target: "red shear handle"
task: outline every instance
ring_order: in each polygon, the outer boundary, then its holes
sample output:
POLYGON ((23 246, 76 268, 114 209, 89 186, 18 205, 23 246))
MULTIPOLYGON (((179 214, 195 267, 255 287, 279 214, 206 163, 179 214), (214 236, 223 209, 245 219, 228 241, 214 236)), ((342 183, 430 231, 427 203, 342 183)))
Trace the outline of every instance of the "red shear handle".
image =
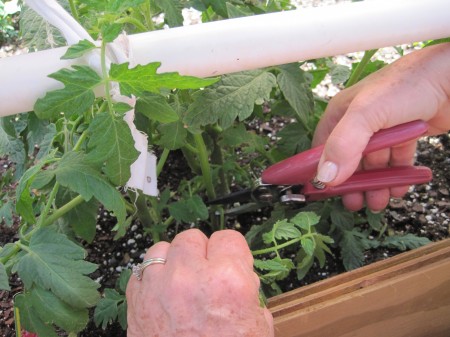
MULTIPOLYGON (((262 182, 267 184, 284 185, 301 184, 312 179, 316 175, 318 165, 324 146, 322 145, 296 155, 273 165, 266 169, 262 174, 262 182)), ((381 130, 373 135, 363 153, 363 155, 385 148, 418 138, 427 132, 428 126, 426 122, 418 120, 409 123, 401 124, 391 128, 381 130)))
POLYGON ((307 201, 314 201, 324 199, 330 197, 342 195, 353 192, 361 192, 385 188, 403 186, 425 183, 431 181, 432 177, 432 172, 428 167, 418 166, 407 166, 405 167, 397 167, 357 172, 345 182, 338 186, 331 187, 327 187, 323 189, 319 189, 315 187, 309 182, 305 184, 302 192, 306 197, 307 201))

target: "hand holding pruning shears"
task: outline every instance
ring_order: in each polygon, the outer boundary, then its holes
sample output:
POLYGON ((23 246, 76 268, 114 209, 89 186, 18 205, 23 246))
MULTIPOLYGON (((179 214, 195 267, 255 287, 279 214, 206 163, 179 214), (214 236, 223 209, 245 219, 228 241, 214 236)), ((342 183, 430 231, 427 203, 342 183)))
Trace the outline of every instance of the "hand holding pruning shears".
MULTIPOLYGON (((450 130, 450 44, 443 44, 424 49, 405 57, 340 94, 332 100, 316 131, 314 145, 326 144, 273 166, 263 173, 262 181, 268 184, 230 196, 242 202, 250 200, 255 204, 272 201, 299 202, 341 194, 347 207, 356 210, 363 205, 364 196, 369 207, 377 211, 386 205, 391 195, 400 196, 406 189, 401 186, 431 179, 429 168, 412 168, 412 161, 415 150, 415 139, 421 135, 444 133, 450 130), (318 188, 310 180, 315 178, 324 183, 325 189, 318 188), (361 173, 354 173, 358 167, 362 168, 361 173)), ((271 336, 274 327, 269 312, 261 309, 256 298, 257 281, 251 274, 251 257, 240 234, 229 231, 218 232, 209 242, 196 231, 189 230, 177 237, 172 244, 160 243, 149 250, 146 257, 167 261, 167 265, 157 264, 147 268, 140 285, 135 278, 130 282, 127 294, 129 308, 128 315, 129 329, 128 336, 198 336, 198 330, 213 336, 243 335, 238 332, 245 328, 249 337, 271 336), (221 252, 223 259, 211 265, 207 263, 211 247, 213 252, 221 252), (224 275, 238 276, 240 282, 227 283, 224 275), (239 317, 232 318, 232 308, 239 308, 239 317), (211 275, 212 283, 199 276, 211 275), (218 305, 207 307, 211 301, 218 305), (181 245, 192 245, 187 250, 181 245), (245 297, 247 286, 250 290, 245 297)), ((216 203, 229 201, 223 198, 216 203)))

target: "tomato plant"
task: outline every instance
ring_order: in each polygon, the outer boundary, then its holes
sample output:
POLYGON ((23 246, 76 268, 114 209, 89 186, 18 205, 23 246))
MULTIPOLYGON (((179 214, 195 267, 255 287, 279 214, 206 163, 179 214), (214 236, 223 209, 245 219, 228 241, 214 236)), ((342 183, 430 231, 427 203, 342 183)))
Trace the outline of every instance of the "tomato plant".
MULTIPOLYGON (((107 43, 112 41, 123 31, 133 33, 183 25, 182 9, 191 5, 200 11, 203 22, 291 9, 292 5, 286 1, 222 1, 70 0, 61 2, 100 45, 84 40, 69 48, 64 58, 75 59, 96 51, 100 58, 100 70, 80 64, 48 75, 61 83, 61 89, 49 92, 36 102, 33 113, 1 118, 0 153, 15 162, 16 191, 2 196, 1 216, 10 223, 13 210, 20 216, 19 239, 2 247, 0 251, 0 288, 9 290, 8 276, 17 272, 24 284, 24 292, 16 296, 15 306, 20 309, 23 327, 42 336, 56 336, 56 327, 75 335, 87 325, 89 308, 97 306, 94 317, 96 324, 105 327, 110 321, 118 319, 122 327, 126 329, 126 301, 124 293, 130 272, 123 272, 115 289, 107 289, 100 295, 98 283, 89 277, 98 267, 88 261, 82 243, 93 241, 96 233, 97 213, 100 205, 116 216, 115 237, 122 237, 137 218, 154 242, 168 238, 168 230, 181 224, 204 223, 213 231, 226 228, 227 222, 223 207, 206 205, 205 201, 229 193, 230 188, 252 187, 255 178, 267 166, 310 147, 315 126, 326 106, 325 100, 314 96, 312 89, 329 73, 337 83, 353 83, 384 64, 370 61, 371 51, 352 69, 334 65, 329 59, 311 60, 307 71, 302 62, 203 79, 171 73, 158 73, 159 62, 131 67, 128 63, 107 65, 107 43), (138 158, 131 130, 124 118, 132 106, 116 99, 110 90, 117 85, 121 95, 135 100, 135 125, 146 134, 152 148, 160 154, 156 171, 157 175, 162 171, 171 152, 179 154, 188 165, 193 177, 172 188, 164 187, 158 197, 145 196, 141 191, 124 188, 131 175, 130 167, 138 158), (275 119, 284 122, 274 137, 268 137, 251 126, 255 121, 268 122, 275 119), (95 95, 99 88, 105 92, 104 98, 95 95), (162 15, 164 19, 158 23, 154 18, 162 15)), ((256 258, 255 265, 269 294, 280 292, 277 282, 294 272, 299 280, 303 278, 316 260, 323 267, 332 246, 340 247, 345 265, 349 270, 363 264, 363 250, 379 244, 396 245, 395 237, 388 242, 381 239, 384 232, 381 215, 367 214, 371 229, 380 232, 380 240, 368 240, 369 230, 363 232, 357 225, 361 218, 343 209, 338 200, 311 204, 301 210, 276 204, 265 221, 252 226, 245 235, 256 258), (286 251, 296 257, 288 259, 282 255, 286 251)), ((37 50, 64 44, 62 37, 25 6, 23 10, 22 34, 26 44, 37 50), (44 30, 45 36, 35 33, 44 30)), ((426 240, 411 237, 401 242, 406 248, 424 244, 426 240)))

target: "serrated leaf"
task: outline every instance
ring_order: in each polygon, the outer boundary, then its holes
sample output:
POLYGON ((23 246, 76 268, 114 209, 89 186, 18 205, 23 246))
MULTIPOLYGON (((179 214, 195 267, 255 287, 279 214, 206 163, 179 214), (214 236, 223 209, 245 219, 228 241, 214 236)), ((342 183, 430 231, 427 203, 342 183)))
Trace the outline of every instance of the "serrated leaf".
POLYGON ((289 222, 286 220, 280 220, 275 223, 273 232, 273 236, 275 239, 282 240, 287 240, 291 239, 298 238, 302 235, 300 231, 295 227, 293 223, 289 222))
POLYGON ((27 135, 28 149, 28 153, 32 154, 36 146, 40 149, 36 157, 37 159, 41 159, 49 153, 51 148, 53 139, 56 134, 56 126, 46 121, 38 119, 35 113, 28 113, 28 131, 27 135))
POLYGON ((170 204, 168 208, 170 213, 177 221, 189 223, 197 221, 198 219, 203 220, 207 219, 209 215, 208 213, 208 209, 201 198, 197 194, 189 198, 181 200, 174 203, 170 204))
POLYGON ((182 76, 175 72, 162 73, 160 74, 156 72, 160 65, 159 61, 145 65, 139 65, 133 68, 129 69, 129 63, 117 64, 111 64, 110 75, 111 80, 118 82, 120 87, 121 94, 129 96, 131 95, 142 96, 146 92, 160 93, 159 92, 161 88, 174 89, 196 89, 208 86, 216 82, 217 78, 204 79, 188 76, 182 76))
POLYGON ((371 228, 377 231, 379 231, 381 230, 383 226, 384 214, 380 212, 381 213, 373 213, 370 209, 366 208, 366 212, 367 220, 371 228))
POLYGON ((81 309, 91 307, 97 303, 99 296, 97 289, 100 285, 86 276, 96 270, 97 266, 83 260, 86 254, 84 249, 69 240, 65 235, 57 233, 47 228, 43 228, 38 230, 34 233, 26 250, 26 254, 18 261, 17 270, 27 289, 31 289, 34 284, 44 289, 50 290, 60 299, 74 307, 81 309))
MULTIPOLYGON (((30 48, 32 50, 44 50, 63 46, 67 43, 59 30, 54 27, 28 6, 24 5, 21 10, 20 19, 19 21, 20 25, 21 39, 26 47, 30 48)), ((67 0, 57 0, 66 9, 70 8, 67 0)))
POLYGON ((14 137, 10 135, 0 126, 0 156, 7 155, 9 159, 16 164, 15 177, 19 178, 23 173, 25 168, 26 158, 25 146, 22 140, 18 138, 14 137))
POLYGON ((168 103, 165 97, 161 95, 153 93, 148 93, 144 96, 139 98, 136 104, 136 112, 141 113, 151 120, 160 122, 161 123, 170 123, 178 121, 179 117, 177 113, 168 103))
POLYGON ((183 124, 179 121, 180 122, 176 122, 167 124, 163 124, 157 127, 162 137, 158 140, 158 144, 170 150, 175 150, 180 148, 186 145, 186 140, 188 133, 186 129, 183 124))
POLYGON ((137 160, 139 153, 134 146, 134 141, 129 127, 125 121, 119 116, 113 116, 107 112, 96 114, 89 127, 90 139, 88 143, 88 147, 89 151, 86 157, 86 160, 93 163, 105 163, 104 172, 114 185, 118 186, 126 184, 130 177, 131 173, 130 168, 131 164, 137 160))
POLYGON ((344 230, 342 234, 342 238, 339 244, 341 251, 341 255, 345 269, 347 270, 352 270, 358 268, 362 266, 364 262, 364 248, 361 241, 360 233, 356 231, 344 230))
POLYGON ((125 294, 126 290, 129 280, 131 276, 131 270, 129 269, 123 269, 119 277, 118 283, 118 287, 121 292, 125 294))
POLYGON ((299 67, 298 62, 285 65, 279 66, 280 72, 277 77, 277 81, 284 96, 289 103, 294 109, 297 115, 297 120, 305 125, 312 115, 314 110, 314 100, 312 92, 305 78, 304 73, 299 67))
POLYGON ((146 0, 110 0, 106 1, 92 0, 80 0, 80 2, 86 4, 90 8, 95 9, 102 12, 106 12, 119 14, 126 10, 130 8, 135 8, 144 2, 146 0))
POLYGON ((0 200, 0 224, 2 223, 8 227, 11 227, 13 224, 13 215, 14 205, 12 200, 0 200))
POLYGON ((22 216, 27 223, 35 223, 35 216, 33 208, 33 200, 30 189, 31 185, 39 172, 45 164, 45 162, 43 159, 34 166, 30 168, 24 173, 19 181, 18 186, 16 190, 16 212, 22 216))
POLYGON ((124 222, 126 217, 126 210, 125 203, 119 191, 114 188, 101 174, 87 163, 85 157, 82 153, 69 152, 64 155, 55 171, 57 181, 62 185, 81 195, 85 201, 89 201, 94 196, 98 201, 104 205, 106 209, 113 211, 119 222, 124 222))
POLYGON ((177 0, 155 0, 156 5, 163 10, 164 14, 164 18, 168 25, 172 27, 182 26, 184 20, 182 14, 182 4, 177 0))
POLYGON ((47 324, 41 320, 36 311, 31 305, 25 294, 19 294, 14 297, 14 306, 19 309, 20 319, 25 330, 36 333, 41 336, 52 337, 58 337, 53 327, 47 324))
POLYGON ((292 123, 283 128, 281 131, 277 132, 277 136, 282 138, 277 142, 277 146, 278 150, 282 152, 286 157, 288 157, 311 148, 311 139, 309 138, 308 133, 305 129, 302 124, 298 123, 292 123))
POLYGON ((310 231, 311 227, 314 226, 319 223, 320 219, 320 216, 319 216, 313 212, 300 212, 292 218, 290 220, 291 222, 300 228, 305 230, 310 231))
POLYGON ((250 116, 253 111, 255 103, 262 104, 264 100, 268 100, 272 89, 276 84, 275 76, 269 72, 262 70, 253 70, 234 74, 224 75, 219 82, 212 86, 203 90, 197 92, 193 95, 194 101, 190 106, 183 121, 190 127, 194 128, 219 122, 220 126, 224 128, 230 127, 238 116, 240 122, 250 116))
POLYGON ((249 143, 252 141, 252 137, 250 133, 246 129, 244 124, 237 124, 236 126, 228 128, 221 133, 221 137, 220 144, 222 146, 236 147, 241 145, 245 143, 249 143))
MULTIPOLYGON (((96 232, 97 217, 99 206, 98 200, 92 199, 90 201, 78 205, 65 214, 63 217, 71 227, 75 233, 77 235, 89 243, 93 242, 96 232)), ((56 199, 56 203, 57 207, 60 207, 74 199, 78 195, 66 189, 60 189, 56 199)))
POLYGON ((122 25, 117 23, 106 23, 102 24, 101 29, 102 39, 106 42, 111 42, 115 40, 118 36, 122 30, 122 25))
POLYGON ((306 253, 301 260, 297 265, 297 278, 298 280, 302 280, 307 274, 310 269, 313 265, 314 261, 314 257, 310 255, 306 255, 306 253))
POLYGON ((76 333, 84 329, 88 322, 89 318, 87 309, 79 309, 71 307, 71 305, 64 302, 49 291, 38 287, 34 287, 27 296, 27 300, 40 318, 44 322, 48 325, 50 324, 54 324, 68 332, 72 332, 76 333))
POLYGON ((344 207, 340 204, 334 204, 332 210, 330 214, 332 224, 337 227, 342 231, 347 230, 352 230, 354 226, 354 214, 349 211, 343 208, 344 207))
POLYGON ((331 66, 330 64, 330 70, 331 68, 330 74, 332 82, 332 84, 336 85, 341 84, 347 81, 349 78, 351 74, 351 70, 348 66, 332 64, 331 66))
POLYGON ((271 260, 254 260, 254 266, 258 269, 263 270, 268 272, 263 274, 262 277, 271 280, 281 280, 287 277, 291 271, 294 267, 293 262, 289 259, 285 259, 275 258, 271 260))
POLYGON ((100 84, 101 79, 95 71, 89 67, 85 66, 79 66, 75 65, 70 69, 63 69, 50 75, 50 77, 63 83, 65 86, 64 88, 48 92, 43 98, 39 98, 35 103, 34 110, 37 116, 42 119, 50 119, 58 117, 60 113, 64 113, 68 116, 75 114, 81 114, 92 105, 95 99, 95 95, 93 89, 100 84))
POLYGON ((122 303, 118 305, 118 321, 123 330, 126 330, 128 326, 127 323, 127 300, 125 299, 122 303))
POLYGON ((410 233, 405 235, 395 235, 387 237, 383 240, 382 245, 385 247, 396 249, 403 251, 410 249, 415 249, 428 244, 432 242, 428 238, 424 237, 420 237, 410 233))
POLYGON ((115 321, 118 315, 118 304, 124 300, 124 296, 120 295, 118 292, 113 289, 105 289, 105 296, 101 299, 96 307, 94 314, 94 321, 97 327, 98 326, 102 325, 102 329, 106 329, 107 325, 115 321))
POLYGON ((88 52, 96 48, 95 44, 87 40, 81 40, 76 44, 72 45, 68 48, 66 52, 61 58, 62 59, 73 59, 78 58, 84 55, 88 52))
POLYGON ((228 18, 238 18, 240 17, 251 16, 255 14, 248 8, 243 6, 236 6, 228 2, 226 2, 227 14, 228 12, 228 18))
POLYGON ((1 263, 0 264, 0 289, 10 291, 11 289, 9 283, 9 279, 6 270, 5 266, 1 263))
POLYGON ((307 237, 301 239, 300 243, 306 254, 312 256, 316 247, 315 241, 312 239, 307 237))

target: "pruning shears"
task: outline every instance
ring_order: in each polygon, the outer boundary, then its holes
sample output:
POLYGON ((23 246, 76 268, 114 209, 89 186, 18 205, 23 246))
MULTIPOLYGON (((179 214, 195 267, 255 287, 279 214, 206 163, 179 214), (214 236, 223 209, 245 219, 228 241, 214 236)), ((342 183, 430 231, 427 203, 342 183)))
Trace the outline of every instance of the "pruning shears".
MULTIPOLYGON (((428 167, 420 166, 412 166, 394 167, 356 172, 346 181, 338 186, 328 187, 315 180, 316 171, 324 146, 322 145, 288 158, 269 167, 264 171, 254 187, 231 193, 208 202, 209 205, 220 204, 227 204, 235 206, 224 212, 228 215, 235 215, 255 210, 279 202, 283 204, 301 204, 311 201, 316 201, 353 192, 363 192, 377 189, 419 184, 429 182, 432 178, 432 172, 428 167)), ((427 132, 428 126, 426 122, 418 120, 381 130, 373 135, 364 151, 363 155, 419 138, 427 132)))

